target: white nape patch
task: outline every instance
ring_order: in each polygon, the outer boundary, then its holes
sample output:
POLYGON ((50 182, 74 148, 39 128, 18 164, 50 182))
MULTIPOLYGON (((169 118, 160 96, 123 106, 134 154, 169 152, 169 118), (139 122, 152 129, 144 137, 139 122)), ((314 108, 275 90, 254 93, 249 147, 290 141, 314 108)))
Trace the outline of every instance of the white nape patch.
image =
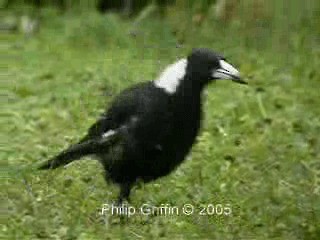
POLYGON ((117 132, 113 130, 110 130, 108 131, 102 135, 102 138, 107 138, 115 134, 117 132))
POLYGON ((230 64, 223 60, 220 60, 219 63, 221 68, 217 69, 214 73, 213 71, 213 77, 217 79, 232 79, 235 77, 240 77, 240 75, 239 71, 230 64))
POLYGON ((170 65, 160 74, 159 78, 154 81, 155 86, 159 88, 163 88, 166 92, 170 94, 174 94, 181 81, 182 80, 186 73, 187 59, 184 58, 170 65))

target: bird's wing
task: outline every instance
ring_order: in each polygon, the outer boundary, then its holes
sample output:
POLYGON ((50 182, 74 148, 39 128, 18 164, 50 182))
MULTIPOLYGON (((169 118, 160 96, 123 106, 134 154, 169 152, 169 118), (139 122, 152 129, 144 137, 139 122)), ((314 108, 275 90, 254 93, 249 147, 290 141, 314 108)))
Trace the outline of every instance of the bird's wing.
POLYGON ((103 134, 111 130, 111 126, 110 121, 107 116, 103 115, 89 128, 87 135, 78 142, 81 143, 82 143, 87 141, 93 139, 99 138, 103 136, 103 134))
POLYGON ((127 124, 129 124, 133 117, 139 114, 139 110, 141 103, 141 97, 139 96, 143 91, 145 87, 144 84, 140 84, 125 90, 117 96, 111 104, 109 108, 100 117, 89 129, 87 134, 80 142, 84 142, 88 140, 102 137, 107 135, 111 131, 115 131, 119 129, 127 124))
POLYGON ((149 83, 144 83, 131 88, 130 88, 122 92, 113 102, 108 110, 100 118, 96 123, 91 126, 86 137, 81 142, 90 139, 98 138, 107 136, 115 131, 117 132, 120 130, 130 138, 130 141, 143 144, 146 147, 153 147, 164 140, 171 129, 172 117, 170 113, 170 101, 168 96, 162 91, 149 83))
POLYGON ((133 137, 132 141, 134 141, 139 144, 145 148, 153 148, 164 141, 172 129, 173 115, 171 109, 172 106, 170 97, 161 90, 162 89, 150 87, 149 91, 143 91, 143 93, 138 91, 136 96, 132 102, 134 105, 134 107, 129 109, 134 109, 134 111, 130 113, 130 117, 127 120, 128 128, 130 132, 130 137, 133 137))

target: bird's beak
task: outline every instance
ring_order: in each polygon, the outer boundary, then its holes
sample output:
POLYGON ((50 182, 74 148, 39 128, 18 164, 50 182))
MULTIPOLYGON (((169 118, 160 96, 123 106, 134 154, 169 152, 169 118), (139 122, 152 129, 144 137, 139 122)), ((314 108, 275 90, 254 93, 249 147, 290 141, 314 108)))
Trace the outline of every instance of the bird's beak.
POLYGON ((231 80, 235 82, 243 84, 247 84, 248 83, 241 79, 239 71, 230 64, 223 60, 221 60, 219 61, 220 65, 220 68, 219 68, 213 72, 212 76, 214 79, 231 80))

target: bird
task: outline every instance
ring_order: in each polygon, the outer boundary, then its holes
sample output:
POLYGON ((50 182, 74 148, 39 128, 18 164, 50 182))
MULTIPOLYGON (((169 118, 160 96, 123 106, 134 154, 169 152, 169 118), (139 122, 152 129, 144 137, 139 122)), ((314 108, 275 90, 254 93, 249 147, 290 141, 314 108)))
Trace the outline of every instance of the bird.
POLYGON ((169 174, 177 168, 185 159, 194 144, 200 129, 203 117, 202 100, 203 91, 209 83, 219 80, 229 80, 242 84, 247 84, 235 67, 228 62, 224 56, 217 52, 207 48, 195 48, 186 57, 179 59, 165 68, 155 80, 140 82, 124 90, 111 102, 110 106, 89 129, 87 133, 78 143, 74 144, 40 165, 38 168, 42 170, 53 169, 63 166, 87 156, 99 160, 103 167, 105 180, 119 186, 120 190, 117 200, 119 204, 130 199, 131 188, 139 182, 147 183, 169 174))

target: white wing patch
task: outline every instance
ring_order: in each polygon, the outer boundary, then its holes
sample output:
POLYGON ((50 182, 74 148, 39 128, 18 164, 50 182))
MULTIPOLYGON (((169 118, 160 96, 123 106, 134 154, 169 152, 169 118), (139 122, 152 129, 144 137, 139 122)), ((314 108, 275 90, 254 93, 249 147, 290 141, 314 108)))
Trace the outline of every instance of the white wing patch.
MULTIPOLYGON (((123 126, 119 126, 121 127, 115 130, 112 130, 112 129, 102 134, 102 138, 107 138, 117 133, 118 131, 119 133, 119 129, 121 132, 121 129, 124 129, 128 127, 128 125, 121 125, 123 126)), ((134 124, 139 120, 138 117, 134 116, 133 115, 130 119, 130 123, 134 124)))
POLYGON ((117 132, 113 130, 110 130, 106 132, 102 135, 102 138, 107 138, 115 134, 117 132))
POLYGON ((179 84, 185 75, 186 73, 187 59, 183 58, 167 67, 154 82, 155 86, 164 89, 167 93, 172 94, 174 94, 179 85, 179 84))

